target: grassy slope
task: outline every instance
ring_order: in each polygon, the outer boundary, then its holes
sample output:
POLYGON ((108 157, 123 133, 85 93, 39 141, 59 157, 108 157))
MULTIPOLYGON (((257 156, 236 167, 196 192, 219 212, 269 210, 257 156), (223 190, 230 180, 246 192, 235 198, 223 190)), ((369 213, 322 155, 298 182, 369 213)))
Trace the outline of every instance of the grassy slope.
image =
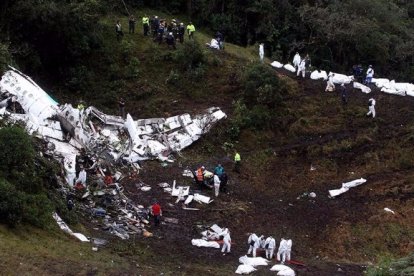
MULTIPOLYGON (((413 222, 409 212, 412 199, 398 199, 411 194, 414 176, 410 169, 414 164, 411 130, 414 128, 413 111, 396 96, 373 94, 378 100, 379 118, 374 121, 364 118, 366 102, 371 95, 351 94, 350 107, 343 109, 337 94, 322 94, 323 84, 312 87, 301 84, 298 92, 287 103, 296 116, 285 117, 286 125, 273 131, 265 132, 244 131, 239 142, 234 145, 241 150, 246 178, 237 183, 243 192, 237 195, 269 193, 269 200, 278 198, 281 193, 295 204, 294 214, 313 212, 306 217, 295 218, 285 206, 276 221, 281 224, 286 223, 283 230, 302 242, 295 244, 295 250, 303 254, 311 249, 333 260, 356 261, 375 261, 378 255, 401 255, 411 250, 410 241, 414 239, 412 228, 413 222), (355 178, 368 174, 370 183, 335 201, 325 201, 317 207, 332 211, 326 220, 310 206, 295 200, 300 193, 313 190, 323 197, 327 189, 334 188, 345 179, 355 178), (406 219, 400 221, 381 212, 385 205, 402 214, 406 219), (318 169, 309 173, 310 163, 318 169), (310 236, 312 240, 303 239, 302 234, 310 236), (306 225, 303 230, 297 226, 306 225), (391 194, 390 200, 383 202, 391 194)), ((92 56, 89 66, 94 69, 89 88, 93 93, 83 90, 76 98, 62 90, 57 97, 62 102, 69 101, 75 103, 81 94, 87 101, 109 112, 117 112, 116 98, 122 95, 127 99, 127 110, 137 118, 162 116, 192 112, 214 105, 222 106, 227 113, 232 113, 232 100, 237 97, 244 64, 257 59, 255 49, 246 49, 227 43, 225 53, 214 53, 207 50, 210 64, 202 80, 192 81, 183 77, 178 85, 167 85, 166 80, 172 71, 177 70, 174 62, 168 59, 170 54, 165 45, 158 47, 142 36, 139 24, 136 35, 125 35, 124 42, 118 43, 113 32, 113 25, 117 17, 112 15, 102 19, 106 29, 104 49, 92 56), (131 56, 139 59, 139 76, 134 78, 128 77, 128 63, 131 56), (219 59, 218 65, 214 65, 213 59, 219 59)), ((110 251, 92 252, 90 246, 77 243, 58 232, 49 237, 48 233, 34 230, 29 234, 23 230, 13 233, 2 227, 0 249, 6 264, 2 268, 12 275, 16 268, 22 266, 22 272, 34 271, 43 274, 63 271, 83 274, 93 270, 114 272, 118 271, 135 272, 134 262, 145 263, 145 275, 160 272, 153 267, 160 265, 154 253, 148 251, 139 244, 132 252, 147 252, 138 256, 122 255, 130 249, 124 242, 110 251), (19 258, 11 258, 7 253, 11 247, 19 258), (113 252, 121 252, 122 258, 113 252)), ((212 166, 220 159, 230 166, 231 152, 222 149, 223 142, 230 142, 225 132, 227 124, 223 122, 195 146, 185 151, 179 161, 185 164, 203 163, 212 166)), ((226 274, 202 263, 191 264, 191 270, 203 274, 226 274)), ((162 265, 168 271, 176 271, 175 259, 165 259, 162 265)), ((210 37, 197 31, 196 39, 201 43, 209 42, 210 37)), ((122 17, 123 31, 127 31, 127 19, 122 17)), ((265 223, 258 226, 258 231, 267 230, 265 223)), ((244 221, 244 215, 233 219, 244 221)), ((251 197, 239 200, 251 201, 251 197)))

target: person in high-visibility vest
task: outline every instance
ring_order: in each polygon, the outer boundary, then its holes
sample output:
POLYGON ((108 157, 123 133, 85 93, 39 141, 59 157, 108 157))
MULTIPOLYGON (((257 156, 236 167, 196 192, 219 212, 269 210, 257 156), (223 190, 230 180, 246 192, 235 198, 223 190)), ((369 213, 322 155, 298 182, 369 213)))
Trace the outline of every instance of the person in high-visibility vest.
POLYGON ((195 31, 195 27, 192 23, 191 21, 188 26, 187 24, 187 30, 189 38, 190 39, 194 39, 193 35, 196 30, 195 31))
POLYGON ((148 36, 149 28, 149 18, 146 14, 142 19, 143 28, 144 34, 144 36, 148 36))
POLYGON ((204 181, 205 167, 203 166, 199 168, 198 168, 196 172, 196 179, 197 183, 199 186, 199 187, 201 191, 203 184, 204 186, 204 181))
POLYGON ((234 170, 238 173, 240 173, 240 169, 241 159, 240 155, 236 150, 235 152, 234 161, 235 167, 234 165, 234 170))

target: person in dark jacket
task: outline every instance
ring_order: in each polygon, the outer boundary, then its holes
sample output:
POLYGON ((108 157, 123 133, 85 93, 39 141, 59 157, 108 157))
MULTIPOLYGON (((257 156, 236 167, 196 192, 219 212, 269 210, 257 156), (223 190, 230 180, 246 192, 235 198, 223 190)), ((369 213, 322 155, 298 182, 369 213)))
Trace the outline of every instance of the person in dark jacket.
POLYGON ((346 105, 348 102, 348 93, 347 88, 344 83, 342 83, 340 88, 341 94, 342 104, 346 105))
POLYGON ((184 42, 185 30, 185 28, 184 23, 181 22, 178 28, 178 37, 181 44, 184 42))

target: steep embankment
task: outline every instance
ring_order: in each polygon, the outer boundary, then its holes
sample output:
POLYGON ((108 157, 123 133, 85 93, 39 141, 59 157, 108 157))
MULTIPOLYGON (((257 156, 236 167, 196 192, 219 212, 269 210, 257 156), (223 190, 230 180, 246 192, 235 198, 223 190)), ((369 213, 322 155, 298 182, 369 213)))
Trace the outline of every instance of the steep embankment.
MULTIPOLYGON (((414 185, 412 169, 414 165, 413 144, 414 113, 411 98, 388 95, 375 91, 368 95, 352 90, 348 106, 343 106, 338 93, 325 93, 323 82, 298 79, 284 71, 275 72, 297 89, 283 102, 289 111, 281 115, 279 128, 275 126, 265 131, 243 129, 237 141, 231 139, 228 132, 234 109, 233 101, 238 98, 243 87, 243 73, 250 60, 255 58, 251 51, 227 44, 225 52, 207 51, 198 70, 187 71, 184 56, 175 56, 185 52, 181 44, 176 51, 169 51, 165 45, 157 45, 141 34, 127 35, 118 43, 113 32, 113 24, 117 15, 102 19, 106 27, 105 47, 91 57, 88 86, 78 94, 88 103, 116 113, 118 97, 123 96, 127 102, 127 111, 137 118, 164 116, 196 111, 211 106, 221 106, 229 115, 227 122, 221 123, 205 137, 178 156, 176 162, 163 167, 157 162, 146 162, 138 179, 123 183, 133 199, 146 206, 156 196, 164 208, 164 216, 178 218, 179 224, 166 224, 154 231, 155 238, 127 241, 111 240, 109 248, 93 253, 89 247, 61 237, 49 238, 42 233, 39 239, 22 234, 12 237, 9 231, 2 230, 4 240, 16 241, 17 246, 5 242, 0 243, 1 252, 5 252, 12 247, 29 265, 22 268, 22 272, 37 271, 42 274, 65 273, 81 274, 86 273, 141 273, 147 275, 163 273, 174 275, 178 274, 229 275, 235 270, 238 260, 247 250, 246 233, 251 232, 273 236, 278 240, 283 236, 293 238, 293 259, 302 261, 308 266, 295 268, 302 275, 334 275, 340 267, 344 275, 360 275, 363 267, 351 264, 374 262, 383 255, 401 256, 412 250, 414 237, 412 213, 414 185), (156 185, 176 179, 181 183, 191 184, 191 179, 182 177, 181 172, 185 167, 195 168, 201 164, 212 170, 218 161, 224 165, 230 176, 229 194, 223 195, 199 211, 185 211, 156 185), (223 257, 217 250, 194 248, 190 242, 191 238, 199 237, 199 227, 214 224, 229 227, 232 232, 233 253, 223 257), (328 190, 340 187, 341 183, 361 177, 367 178, 368 182, 335 199, 328 199, 328 190), (240 151, 243 162, 241 175, 232 172, 232 147, 240 151), (378 117, 374 119, 365 117, 369 97, 376 97, 378 117), (134 181, 142 181, 154 187, 149 194, 136 190, 134 181), (317 198, 300 197, 306 192, 316 192, 317 198), (383 207, 391 208, 396 214, 385 213, 383 207), (29 256, 35 252, 42 257, 34 259, 29 256), (63 247, 68 254, 57 254, 63 247), (347 263, 338 267, 336 262, 347 263), (53 266, 57 262, 63 266, 53 266)), ((67 87, 58 87, 56 96, 62 102, 67 100, 77 104, 67 87)), ((18 265, 15 258, 5 255, 5 272, 14 273, 9 267, 18 265)), ((203 44, 209 40, 205 35, 198 33, 195 39, 203 44)), ((101 231, 90 230, 90 235, 103 235, 101 231)), ((261 273, 266 274, 267 269, 261 269, 261 273)))

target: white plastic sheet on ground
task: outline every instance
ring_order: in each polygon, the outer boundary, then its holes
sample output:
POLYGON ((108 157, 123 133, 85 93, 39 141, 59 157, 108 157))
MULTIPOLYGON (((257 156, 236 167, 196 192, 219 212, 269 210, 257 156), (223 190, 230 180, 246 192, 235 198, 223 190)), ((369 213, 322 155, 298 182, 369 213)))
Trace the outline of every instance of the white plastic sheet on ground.
POLYGON ((362 84, 358 82, 354 82, 353 85, 353 86, 355 89, 359 89, 364 93, 369 93, 371 92, 371 88, 369 88, 369 87, 362 84))
POLYGON ((250 265, 255 267, 256 266, 267 266, 269 261, 266 259, 262 257, 247 257, 246 255, 239 258, 239 262, 242 264, 250 265))
POLYGON ((295 273, 293 269, 285 265, 280 264, 276 264, 269 270, 273 271, 277 271, 278 272, 277 275, 282 276, 295 276, 295 273))
POLYGON ((294 66, 290 64, 286 64, 282 67, 285 69, 289 71, 294 73, 295 71, 296 73, 296 70, 294 66))
POLYGON ((384 85, 381 89, 381 91, 386 93, 403 96, 406 96, 408 91, 410 91, 414 90, 414 85, 413 85, 409 83, 397 83, 393 80, 388 83, 384 85))
POLYGON ((354 77, 352 76, 347 76, 343 74, 341 74, 330 72, 329 75, 334 74, 332 78, 334 84, 349 84, 352 80, 353 82, 354 77))
POLYGON ((202 247, 220 248, 220 244, 214 241, 208 241, 201 239, 192 239, 191 242, 193 246, 202 247))
POLYGON ((310 78, 314 80, 326 80, 328 79, 327 72, 323 70, 317 70, 313 71, 310 75, 310 78))
POLYGON ((331 197, 335 197, 348 191, 350 188, 358 186, 366 182, 367 180, 363 178, 361 178, 349 182, 343 183, 342 182, 342 187, 339 189, 329 190, 329 193, 331 197))
POLYGON ((62 230, 68 234, 73 236, 83 242, 89 242, 89 240, 87 237, 80 233, 74 233, 69 227, 60 217, 57 213, 53 213, 53 217, 57 223, 61 230, 62 230))
POLYGON ((378 88, 381 88, 387 85, 390 81, 389 79, 383 78, 372 78, 371 82, 375 84, 378 88))
POLYGON ((236 271, 234 272, 237 274, 249 274, 257 270, 252 266, 250 265, 241 264, 243 265, 239 265, 236 271))
POLYGON ((270 65, 273 67, 278 68, 282 68, 283 66, 283 64, 277 61, 273 61, 270 65))
POLYGON ((199 203, 203 203, 208 204, 212 202, 213 200, 210 199, 210 197, 206 196, 196 193, 195 195, 194 193, 194 197, 193 200, 199 202, 199 203))

